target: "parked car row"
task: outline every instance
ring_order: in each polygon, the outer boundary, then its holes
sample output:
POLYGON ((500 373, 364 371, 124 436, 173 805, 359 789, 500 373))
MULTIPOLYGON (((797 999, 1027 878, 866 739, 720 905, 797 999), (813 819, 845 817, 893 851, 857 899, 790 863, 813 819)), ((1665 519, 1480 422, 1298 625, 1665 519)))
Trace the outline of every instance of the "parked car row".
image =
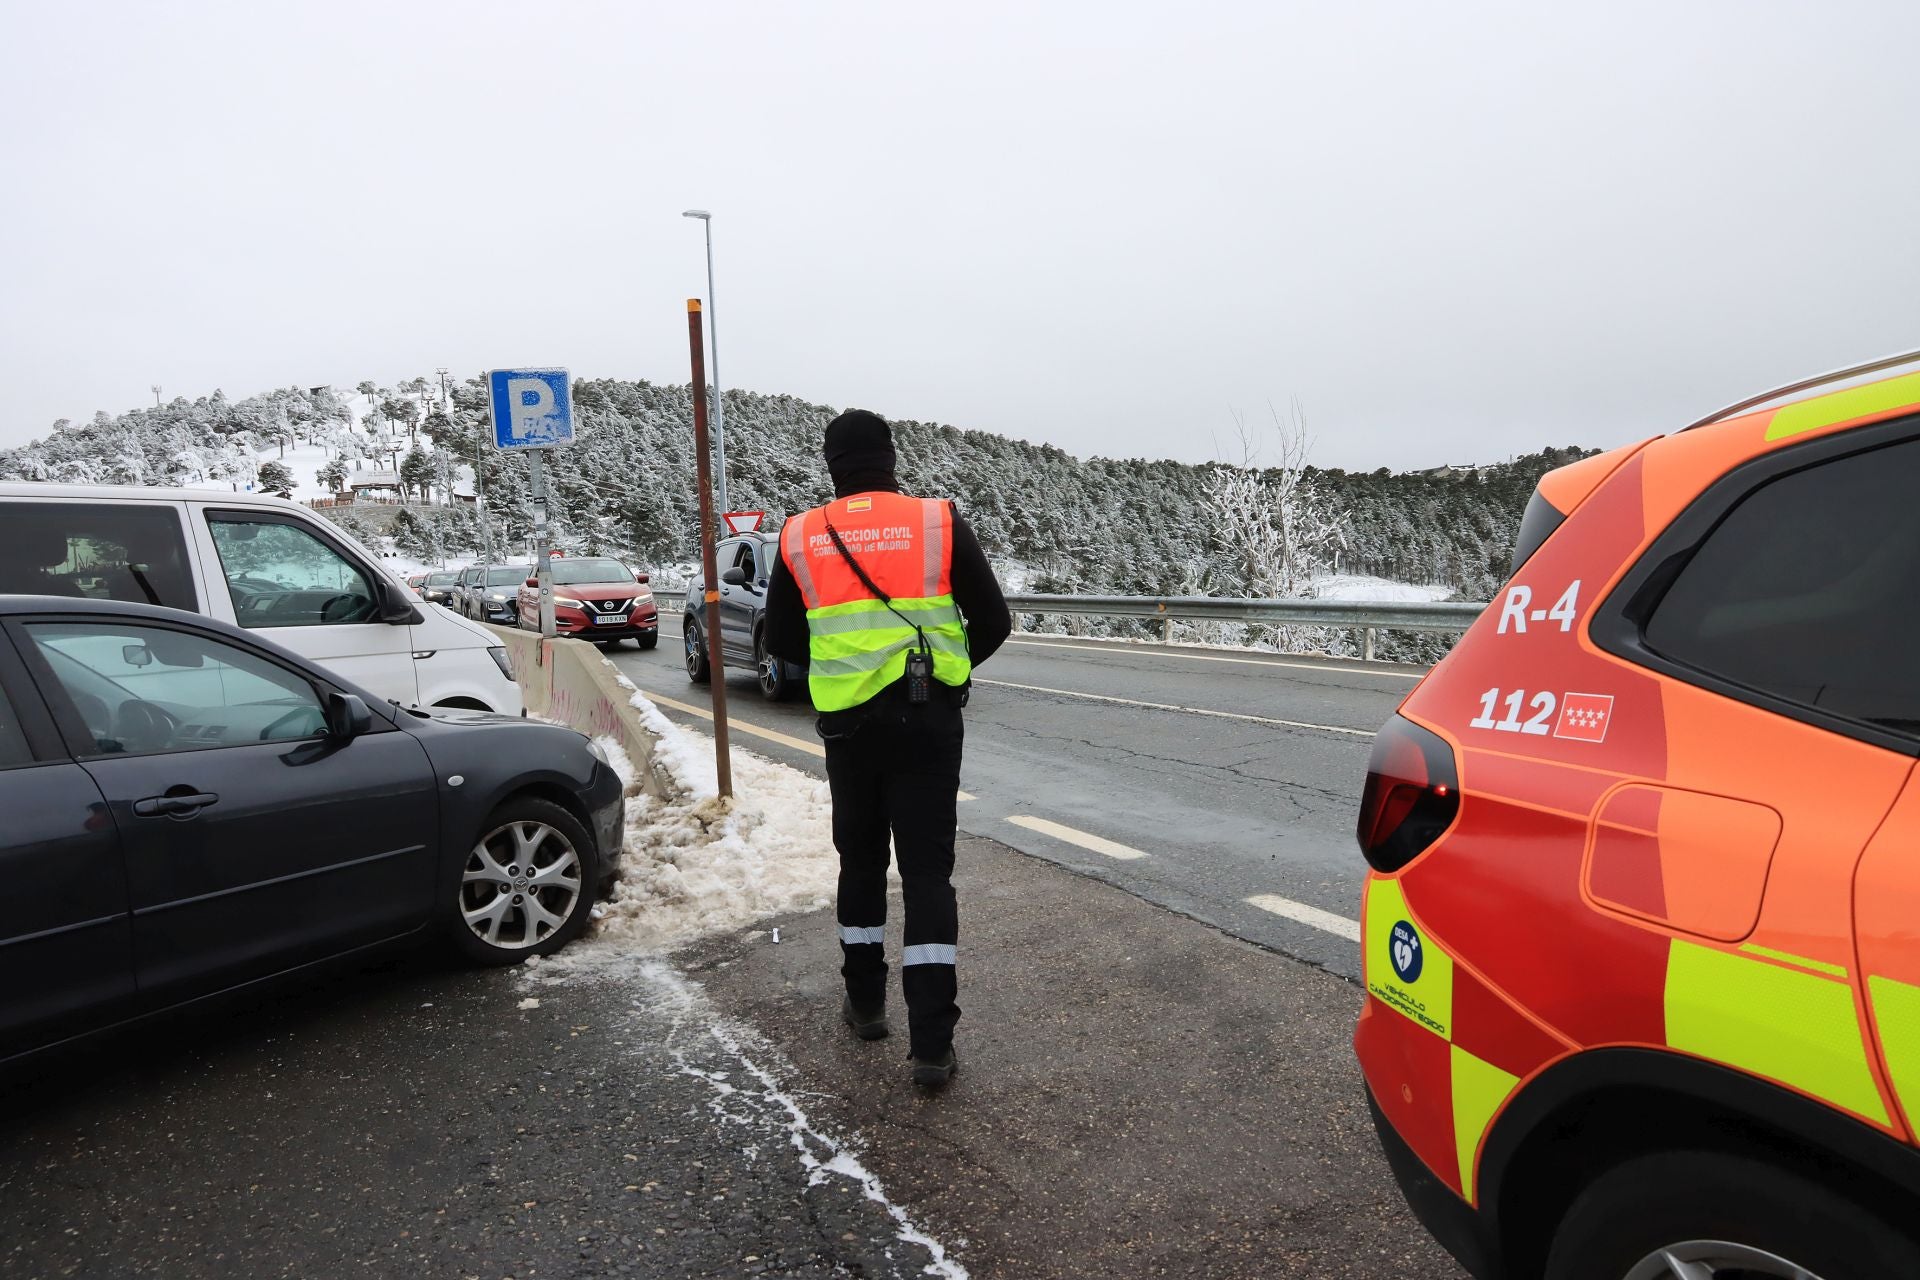
MULTIPOLYGON (((0 915, 1 1060, 339 954, 431 933, 475 963, 502 964, 553 951, 584 929, 594 897, 613 881, 622 842, 622 784, 600 751, 578 731, 525 719, 507 653, 494 635, 438 605, 512 623, 532 569, 526 564, 432 571, 401 580, 345 533, 301 506, 269 497, 184 491, 0 484, 0 843, 19 909, 0 915)), ((555 560, 561 628, 602 640, 658 635, 647 579, 610 560, 555 560)))
MULTIPOLYGON (((642 648, 654 648, 658 641, 658 619, 648 572, 632 570, 610 558, 556 556, 551 562, 556 634, 589 640, 607 649, 631 638, 642 648)), ((474 621, 539 630, 539 595, 535 568, 532 564, 475 565, 459 570, 445 570, 417 575, 421 597, 474 621)))

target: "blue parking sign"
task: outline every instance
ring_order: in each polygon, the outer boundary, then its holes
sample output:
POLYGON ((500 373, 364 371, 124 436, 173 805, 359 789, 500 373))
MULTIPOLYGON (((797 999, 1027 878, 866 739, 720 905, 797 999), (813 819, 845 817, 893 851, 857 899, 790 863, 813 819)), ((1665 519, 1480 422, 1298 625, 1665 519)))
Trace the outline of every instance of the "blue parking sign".
POLYGON ((517 370, 494 370, 489 373, 490 396, 496 448, 502 450, 549 448, 573 443, 574 431, 568 375, 565 369, 546 368, 517 370))

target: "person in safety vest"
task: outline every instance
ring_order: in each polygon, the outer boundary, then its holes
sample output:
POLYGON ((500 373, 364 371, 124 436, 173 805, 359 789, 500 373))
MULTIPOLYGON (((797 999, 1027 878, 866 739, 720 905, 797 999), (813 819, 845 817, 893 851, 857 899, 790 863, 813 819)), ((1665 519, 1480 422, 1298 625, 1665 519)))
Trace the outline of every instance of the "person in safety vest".
POLYGON ((905 906, 900 972, 908 1010, 912 1077, 922 1085, 944 1085, 955 1069, 957 908, 952 882, 965 705, 972 671, 1004 642, 1013 626, 1004 596, 973 533, 947 500, 906 496, 897 485, 892 430, 878 414, 854 409, 835 418, 826 429, 823 449, 837 499, 786 521, 769 587, 765 626, 767 651, 790 662, 806 662, 833 802, 833 838, 841 860, 837 909, 846 993, 841 1016, 863 1040, 887 1036, 884 942, 889 844, 898 860, 905 906))

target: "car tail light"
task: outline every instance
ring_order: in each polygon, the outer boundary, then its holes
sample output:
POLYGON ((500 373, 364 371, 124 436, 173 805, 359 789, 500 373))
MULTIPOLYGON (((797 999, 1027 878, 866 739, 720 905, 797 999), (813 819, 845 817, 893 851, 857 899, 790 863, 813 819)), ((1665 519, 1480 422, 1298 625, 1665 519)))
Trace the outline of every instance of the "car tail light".
POLYGON ((1397 715, 1387 722, 1376 738, 1361 803, 1357 834, 1364 857, 1375 870, 1385 873, 1398 870, 1434 844, 1452 823, 1459 810, 1458 771, 1451 746, 1436 734, 1397 715))

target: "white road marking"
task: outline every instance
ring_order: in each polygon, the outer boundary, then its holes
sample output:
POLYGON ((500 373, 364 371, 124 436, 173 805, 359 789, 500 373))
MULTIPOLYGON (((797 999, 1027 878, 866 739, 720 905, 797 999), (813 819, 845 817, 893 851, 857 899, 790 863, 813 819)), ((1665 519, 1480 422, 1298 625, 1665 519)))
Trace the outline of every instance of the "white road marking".
POLYGON ((1209 709, 1123 698, 1112 696, 974 677, 973 682, 978 685, 1005 687, 1114 704, 1187 713, 1191 714, 1370 738, 1376 737, 1375 731, 1209 709))
POLYGON ((1325 672, 1334 672, 1390 679, 1418 680, 1424 678, 1425 672, 1406 672, 1319 663, 1308 663, 1196 653, 1165 647, 1134 645, 1117 642, 1105 645, 1054 643, 1039 640, 1009 639, 1006 644, 1049 649, 1071 650, 1109 654, 1132 653, 1179 658, 1188 660, 1325 672))
POLYGON ((1311 926, 1355 943, 1360 942, 1360 926, 1355 920, 1302 903, 1274 895, 1262 894, 1244 899, 1249 905, 1282 917, 1311 926))
MULTIPOLYGON (((822 759, 826 753, 820 744, 810 742, 729 716, 730 727, 753 736, 778 743, 822 759)), ((642 693, 651 701, 710 721, 714 718, 710 709, 673 699, 649 690, 641 689, 642 693)), ((960 802, 975 801, 977 796, 960 790, 957 797, 960 802)))
POLYGON ((1013 815, 1007 820, 1013 824, 1119 860, 1135 860, 1148 856, 1145 852, 1045 819, 1028 815, 1013 815))

